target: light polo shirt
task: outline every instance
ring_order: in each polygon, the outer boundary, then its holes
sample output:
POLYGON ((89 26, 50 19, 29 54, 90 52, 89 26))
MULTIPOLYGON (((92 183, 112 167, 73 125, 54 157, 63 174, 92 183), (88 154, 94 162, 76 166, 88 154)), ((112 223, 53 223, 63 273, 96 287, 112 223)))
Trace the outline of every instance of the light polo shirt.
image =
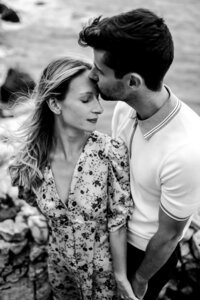
POLYGON ((130 156, 130 170, 131 190, 135 206, 134 211, 128 226, 128 242, 141 250, 145 250, 149 241, 158 229, 158 216, 160 207, 169 217, 178 221, 188 220, 183 236, 191 221, 191 217, 197 210, 200 205, 200 117, 191 109, 186 104, 182 102, 166 87, 170 96, 168 101, 151 117, 142 121, 137 119, 136 112, 124 102, 118 102, 115 108, 112 123, 113 137, 119 137, 126 143, 129 148, 130 156), (134 125, 137 120, 138 122, 137 126, 134 125))

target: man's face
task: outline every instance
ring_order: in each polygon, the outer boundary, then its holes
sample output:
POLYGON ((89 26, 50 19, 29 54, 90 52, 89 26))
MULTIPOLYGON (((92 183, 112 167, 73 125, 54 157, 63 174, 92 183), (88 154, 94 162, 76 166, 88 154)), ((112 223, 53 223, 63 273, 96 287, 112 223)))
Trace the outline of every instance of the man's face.
POLYGON ((105 51, 99 50, 94 49, 94 65, 92 69, 89 74, 89 78, 94 81, 95 81, 99 89, 100 94, 103 99, 106 100, 125 100, 126 96, 126 82, 124 78, 119 79, 115 77, 114 70, 110 68, 104 64, 104 57, 105 51))

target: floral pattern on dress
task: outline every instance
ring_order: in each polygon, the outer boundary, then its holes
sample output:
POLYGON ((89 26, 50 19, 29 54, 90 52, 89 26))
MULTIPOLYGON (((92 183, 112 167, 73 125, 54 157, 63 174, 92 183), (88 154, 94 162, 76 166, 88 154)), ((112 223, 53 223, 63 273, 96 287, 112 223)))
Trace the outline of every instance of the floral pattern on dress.
POLYGON ((112 263, 109 240, 109 231, 115 231, 125 224, 133 209, 133 202, 130 196, 128 152, 124 143, 119 140, 114 140, 105 134, 94 131, 89 137, 76 165, 73 176, 67 201, 66 204, 62 202, 58 195, 52 171, 49 163, 44 172, 44 181, 37 194, 37 204, 40 210, 47 218, 50 230, 49 239, 49 277, 55 299, 83 300, 106 300, 117 299, 116 292, 116 284, 113 276, 112 263))

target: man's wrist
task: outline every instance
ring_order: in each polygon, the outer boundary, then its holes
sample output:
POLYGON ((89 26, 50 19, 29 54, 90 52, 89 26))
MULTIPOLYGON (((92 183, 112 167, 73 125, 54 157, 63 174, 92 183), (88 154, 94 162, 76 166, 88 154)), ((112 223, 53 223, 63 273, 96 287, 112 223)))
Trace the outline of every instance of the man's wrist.
POLYGON ((139 283, 142 284, 147 284, 148 283, 148 279, 144 278, 144 276, 143 276, 138 272, 136 272, 134 278, 135 276, 135 280, 139 283))

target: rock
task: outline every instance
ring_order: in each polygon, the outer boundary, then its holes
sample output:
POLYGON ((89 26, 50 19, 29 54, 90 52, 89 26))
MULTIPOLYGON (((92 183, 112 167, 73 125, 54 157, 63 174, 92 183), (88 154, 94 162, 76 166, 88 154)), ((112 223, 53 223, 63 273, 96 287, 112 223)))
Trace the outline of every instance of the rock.
MULTIPOLYGON (((8 133, 7 136, 4 134, 5 128, 4 130, 1 126, 0 137, 0 222, 3 218, 4 212, 1 210, 5 209, 5 210, 15 206, 13 199, 14 198, 18 196, 18 192, 17 188, 12 186, 11 182, 11 178, 9 173, 8 171, 9 161, 14 152, 14 148, 11 144, 4 141, 8 139, 8 133)), ((6 212, 4 213, 10 213, 8 212, 4 211, 6 212)), ((9 216, 6 217, 9 218, 9 216)))
POLYGON ((14 221, 10 219, 8 219, 0 223, 0 234, 6 242, 7 241, 11 241, 13 239, 14 233, 14 221))
POLYGON ((45 273, 46 271, 46 262, 40 262, 36 264, 30 264, 29 267, 29 272, 28 270, 29 277, 31 281, 41 278, 41 275, 45 273))
POLYGON ((189 227, 186 232, 182 240, 182 242, 186 242, 190 240, 193 235, 195 231, 193 228, 189 227))
POLYGON ((33 288, 34 290, 33 284, 30 284, 30 281, 28 277, 23 277, 18 281, 12 284, 11 283, 7 283, 1 287, 0 286, 0 290, 1 300, 27 300, 34 299, 33 292, 33 288))
POLYGON ((52 299, 51 294, 51 290, 48 281, 48 273, 46 272, 44 272, 36 282, 36 299, 47 300, 48 300, 52 299))
POLYGON ((23 265, 27 265, 29 262, 29 251, 28 247, 25 247, 23 250, 23 251, 16 255, 13 254, 10 258, 10 263, 13 267, 16 266, 14 267, 18 266, 16 267, 23 265))
POLYGON ((6 198, 0 198, 0 209, 8 209, 14 207, 15 207, 15 205, 13 200, 7 193, 6 198))
POLYGON ((7 242, 2 239, 0 239, 0 257, 5 256, 7 256, 9 252, 9 248, 10 250, 9 245, 10 245, 9 242, 7 242))
POLYGON ((16 255, 20 253, 28 243, 28 239, 25 239, 17 243, 10 243, 10 251, 15 254, 16 254, 16 255))
POLYGON ((10 251, 15 254, 19 254, 24 248, 27 245, 28 241, 29 240, 25 239, 22 241, 17 243, 13 243, 7 242, 3 240, 0 240, 0 254, 1 258, 3 256, 7 256, 9 252, 10 251))
POLYGON ((45 2, 41 1, 37 1, 35 4, 39 6, 45 5, 45 2))
POLYGON ((22 267, 12 270, 12 273, 7 276, 6 277, 6 282, 14 283, 19 281, 20 278, 24 276, 28 269, 28 267, 26 266, 20 266, 22 267))
POLYGON ((194 255, 197 259, 200 259, 200 230, 198 231, 193 235, 192 240, 192 247, 194 255))
POLYGON ((24 200, 20 199, 16 201, 21 207, 20 211, 18 215, 20 215, 24 217, 24 218, 28 218, 29 216, 38 215, 39 213, 38 209, 35 207, 33 207, 26 203, 24 200))
POLYGON ((33 238, 35 242, 39 244, 43 244, 43 243, 47 242, 48 238, 48 226, 46 220, 43 215, 36 215, 34 216, 30 216, 28 220, 28 225, 30 228, 32 235, 33 238))
POLYGON ((29 253, 30 261, 33 262, 38 259, 41 259, 39 258, 47 255, 47 250, 46 246, 41 246, 40 244, 40 246, 36 244, 33 244, 30 250, 30 255, 29 253))
POLYGON ((1 222, 7 219, 14 219, 17 214, 17 213, 19 210, 20 209, 16 206, 15 205, 11 197, 10 197, 7 193, 6 198, 0 198, 0 222, 1 222))
POLYGON ((5 21, 16 23, 19 23, 20 21, 20 19, 17 13, 12 9, 5 6, 4 7, 2 11, 1 19, 5 21))
POLYGON ((189 286, 185 286, 181 289, 181 293, 185 295, 187 295, 191 297, 191 296, 193 292, 193 291, 192 287, 188 285, 189 286))
POLYGON ((1 86, 0 91, 0 99, 2 103, 9 103, 9 101, 13 101, 17 99, 19 96, 26 95, 34 89, 35 85, 35 83, 31 76, 27 73, 22 71, 15 68, 10 68, 7 73, 5 81, 3 85, 1 86))
POLYGON ((16 218, 15 221, 15 227, 14 234, 15 232, 13 239, 15 241, 20 241, 24 239, 29 230, 29 228, 27 224, 22 219, 16 218))
POLYGON ((192 257, 189 244, 187 243, 182 243, 180 248, 181 252, 181 255, 184 259, 186 257, 192 259, 192 257))
POLYGON ((5 284, 5 280, 1 277, 3 276, 0 276, 0 289, 1 291, 1 286, 5 284))
POLYGON ((12 273, 13 271, 13 267, 11 265, 7 265, 4 269, 2 273, 1 272, 1 276, 5 277, 6 276, 12 273))
POLYGON ((9 219, 6 220, 0 223, 0 234, 3 238, 4 240, 9 242, 14 241, 22 241, 25 237, 29 229, 26 223, 24 222, 14 222, 13 220, 9 219))
POLYGON ((199 230, 200 228, 200 212, 198 211, 195 215, 194 213, 191 223, 191 225, 194 229, 199 230))
POLYGON ((1 3, 0 4, 0 14, 2 14, 5 9, 6 11, 7 7, 7 6, 1 3))
POLYGON ((7 219, 14 219, 14 218, 19 210, 17 207, 11 207, 13 208, 6 209, 0 208, 0 222, 1 222, 7 219))
POLYGON ((3 269, 8 262, 9 260, 9 253, 8 255, 9 249, 6 249, 4 243, 3 245, 3 241, 1 239, 0 241, 0 270, 3 269))
MULTIPOLYGON (((5 165, 2 166, 1 164, 0 169, 0 198, 4 199, 7 198, 11 198, 8 195, 10 190, 12 186, 11 185, 11 180, 9 175, 7 171, 7 167, 8 167, 5 163, 5 165)), ((1 154, 0 155, 0 162, 1 160, 1 154)), ((1 148, 0 148, 0 152, 1 152, 1 148)), ((10 200, 8 199, 7 199, 8 201, 10 200)), ((0 146, 1 147, 1 143, 0 146)))

